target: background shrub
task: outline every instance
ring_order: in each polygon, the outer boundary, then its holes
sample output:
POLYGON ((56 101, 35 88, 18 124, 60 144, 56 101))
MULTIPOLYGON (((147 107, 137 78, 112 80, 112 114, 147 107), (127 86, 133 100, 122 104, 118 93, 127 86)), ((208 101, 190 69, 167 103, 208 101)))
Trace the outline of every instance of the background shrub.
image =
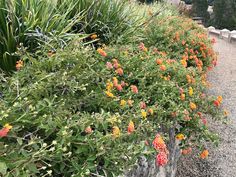
POLYGON ((206 0, 193 0, 192 5, 192 16, 195 17, 202 17, 203 19, 203 23, 206 24, 207 24, 208 21, 210 17, 208 10, 208 1, 206 0))
POLYGON ((225 28, 231 30, 232 30, 236 29, 236 12, 235 14, 236 8, 236 2, 232 0, 226 0, 224 1, 220 0, 216 0, 214 1, 213 12, 213 25, 217 28, 221 29, 225 28))

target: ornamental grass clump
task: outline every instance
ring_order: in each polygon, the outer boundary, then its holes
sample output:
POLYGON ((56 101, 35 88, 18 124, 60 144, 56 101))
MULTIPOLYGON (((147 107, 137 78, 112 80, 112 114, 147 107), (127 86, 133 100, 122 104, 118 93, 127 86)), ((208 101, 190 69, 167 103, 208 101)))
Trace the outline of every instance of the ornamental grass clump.
POLYGON ((35 52, 38 47, 43 44, 50 46, 55 43, 59 46, 64 47, 66 43, 72 36, 76 37, 70 33, 72 33, 72 27, 79 22, 82 18, 82 13, 78 14, 74 14, 72 19, 70 15, 75 7, 75 6, 72 2, 62 3, 55 3, 58 1, 40 0, 0 0, 0 27, 0 68, 7 72, 11 72, 17 69, 15 66, 16 62, 21 59, 17 51, 19 48, 26 47, 28 51, 35 52))
POLYGON ((139 30, 138 26, 142 24, 142 15, 138 16, 135 11, 136 9, 136 4, 129 2, 125 0, 104 0, 100 1, 94 0, 68 0, 73 2, 75 5, 74 12, 77 13, 85 12, 85 16, 82 18, 81 22, 77 24, 74 28, 80 32, 82 31, 88 34, 95 33, 100 44, 106 43, 105 44, 126 42, 131 41, 131 39, 135 33, 137 34, 139 30))

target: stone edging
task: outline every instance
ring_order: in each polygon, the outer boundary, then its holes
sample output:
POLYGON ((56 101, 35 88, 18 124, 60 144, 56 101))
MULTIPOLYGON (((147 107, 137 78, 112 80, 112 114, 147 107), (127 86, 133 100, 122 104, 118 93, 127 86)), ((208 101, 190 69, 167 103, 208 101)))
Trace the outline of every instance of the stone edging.
POLYGON ((208 34, 210 34, 216 36, 221 39, 223 39, 229 42, 230 43, 235 43, 236 45, 236 30, 231 31, 227 29, 220 30, 216 29, 214 29, 216 28, 211 26, 207 28, 208 34))
POLYGON ((175 177, 177 169, 177 163, 181 155, 181 151, 179 145, 180 142, 175 138, 175 128, 173 127, 168 130, 169 140, 167 143, 168 148, 169 152, 168 159, 168 163, 167 165, 162 167, 156 166, 155 160, 151 160, 151 161, 148 160, 144 157, 140 157, 140 158, 137 163, 132 170, 130 170, 123 175, 118 177, 175 177))

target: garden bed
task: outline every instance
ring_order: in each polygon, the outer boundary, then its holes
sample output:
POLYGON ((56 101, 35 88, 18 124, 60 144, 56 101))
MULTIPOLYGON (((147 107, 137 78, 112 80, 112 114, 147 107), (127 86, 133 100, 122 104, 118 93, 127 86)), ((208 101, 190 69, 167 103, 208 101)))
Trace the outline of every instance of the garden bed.
MULTIPOLYGON (((44 46, 38 38, 33 38, 40 41, 32 52, 22 44, 19 46, 15 45, 13 49, 20 48, 16 51, 17 56, 9 56, 13 61, 17 59, 16 66, 16 71, 9 70, 1 75, 1 92, 0 113, 2 129, 0 131, 0 147, 2 174, 12 176, 99 176, 116 176, 130 172, 130 176, 147 175, 174 176, 179 155, 191 153, 193 146, 198 149, 198 156, 203 159, 207 158, 209 152, 204 144, 209 141, 215 142, 217 138, 214 133, 208 130, 206 114, 213 114, 216 118, 223 115, 219 109, 222 102, 222 97, 209 97, 203 93, 208 86, 206 75, 207 71, 213 68, 217 61, 216 56, 212 48, 212 42, 207 37, 204 30, 191 20, 180 16, 167 5, 163 4, 150 7, 126 2, 133 8, 136 15, 130 16, 126 6, 120 1, 108 1, 104 3, 88 5, 88 12, 63 35, 56 40, 52 40, 44 46), (90 34, 85 35, 67 34, 89 21, 90 14, 94 17, 90 26, 84 26, 85 31, 92 30, 90 34), (118 11, 105 19, 92 11, 100 8, 105 12, 111 12, 109 8, 113 8, 118 11), (105 24, 109 30, 94 28, 101 23, 105 24), (111 25, 112 15, 116 16, 116 21, 111 25), (166 10, 160 11, 160 6, 166 6, 166 10), (64 40, 65 35, 71 39, 64 40), (141 9, 145 12, 141 16, 141 9), (143 168, 143 164, 148 166, 143 168)), ((2 60, 4 70, 14 67, 6 60, 2 60)), ((72 11, 74 16, 77 12, 75 7, 72 11)))

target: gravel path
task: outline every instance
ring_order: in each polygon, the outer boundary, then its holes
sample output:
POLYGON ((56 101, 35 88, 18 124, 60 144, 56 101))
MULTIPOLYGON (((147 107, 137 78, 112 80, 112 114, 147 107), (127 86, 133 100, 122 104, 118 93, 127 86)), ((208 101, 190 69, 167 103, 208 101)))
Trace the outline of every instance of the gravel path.
POLYGON ((229 121, 227 125, 220 122, 214 122, 216 121, 210 123, 210 128, 218 133, 221 139, 220 143, 218 147, 209 146, 210 152, 210 157, 206 160, 202 160, 197 157, 193 155, 182 157, 178 166, 178 170, 177 177, 236 177, 236 116, 235 118, 236 112, 236 45, 233 45, 221 39, 216 39, 217 42, 214 47, 215 51, 219 53, 218 60, 218 65, 213 71, 209 73, 208 78, 212 86, 209 91, 210 94, 218 95, 222 95, 224 100, 223 103, 223 107, 227 109, 230 113, 229 117, 229 121))

